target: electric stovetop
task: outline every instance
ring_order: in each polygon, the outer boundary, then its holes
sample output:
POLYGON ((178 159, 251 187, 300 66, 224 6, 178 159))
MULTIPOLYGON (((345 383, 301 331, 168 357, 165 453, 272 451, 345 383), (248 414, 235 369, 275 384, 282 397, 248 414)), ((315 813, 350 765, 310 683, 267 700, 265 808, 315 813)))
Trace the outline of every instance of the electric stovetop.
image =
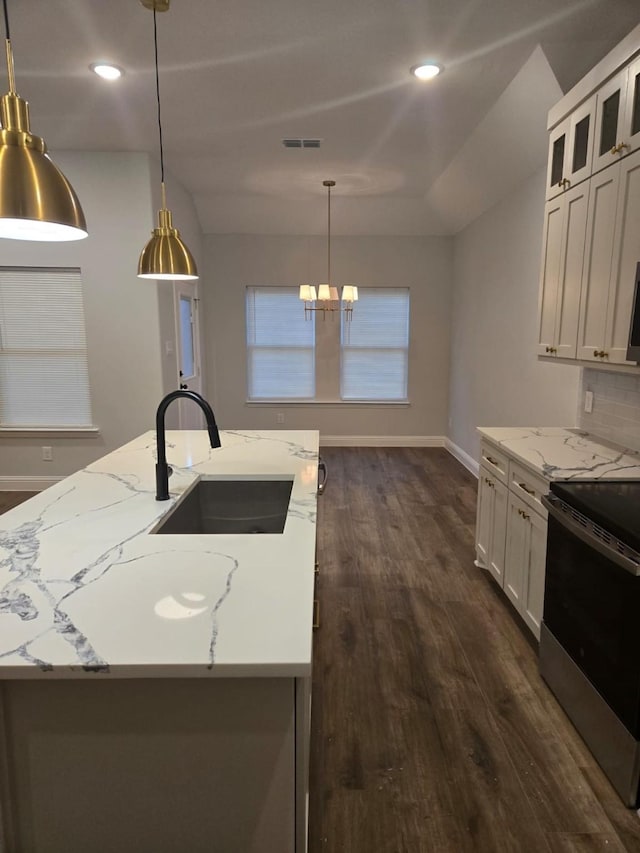
POLYGON ((550 485, 551 492, 625 544, 640 552, 640 479, 599 479, 595 480, 552 481, 550 485))

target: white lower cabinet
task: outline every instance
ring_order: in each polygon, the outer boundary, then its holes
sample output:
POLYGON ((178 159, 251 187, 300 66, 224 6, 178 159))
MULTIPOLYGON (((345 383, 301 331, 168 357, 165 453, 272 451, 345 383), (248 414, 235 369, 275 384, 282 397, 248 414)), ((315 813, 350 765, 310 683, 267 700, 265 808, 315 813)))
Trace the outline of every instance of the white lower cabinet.
MULTIPOLYGON (((540 496, 548 491, 548 483, 546 479, 531 472, 515 460, 507 460, 509 472, 505 485, 482 464, 479 473, 476 537, 476 564, 489 571, 537 639, 540 635, 540 627, 543 610, 547 525, 546 513, 540 502, 540 496)), ((483 459, 492 452, 492 445, 483 441, 483 459)))
POLYGON ((547 521, 516 496, 509 492, 506 533, 506 543, 504 567, 504 592, 537 638, 539 640, 543 607, 547 526, 547 521))
POLYGON ((476 561, 478 565, 489 570, 501 586, 503 581, 506 531, 507 499, 508 489, 483 466, 480 468, 479 493, 477 509, 476 561))

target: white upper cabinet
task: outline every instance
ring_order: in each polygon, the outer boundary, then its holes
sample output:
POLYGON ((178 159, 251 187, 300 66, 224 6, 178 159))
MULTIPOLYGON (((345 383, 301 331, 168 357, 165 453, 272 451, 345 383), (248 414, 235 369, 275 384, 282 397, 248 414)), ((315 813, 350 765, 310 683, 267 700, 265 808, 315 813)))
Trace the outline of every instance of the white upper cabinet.
POLYGON ((590 182, 586 181, 546 203, 540 285, 538 355, 562 358, 576 358, 579 310, 590 182))
POLYGON ((538 357, 571 360, 613 365, 637 366, 625 360, 634 292, 636 264, 640 261, 640 25, 565 96, 549 113, 550 138, 539 298, 538 357))
POLYGON ((600 361, 604 343, 608 294, 614 236, 619 176, 619 168, 614 166, 594 176, 591 181, 581 296, 577 357, 584 360, 600 361))
POLYGON ((631 156, 592 177, 586 240, 579 327, 577 358, 602 363, 636 365, 626 360, 626 354, 635 281, 636 265, 640 259, 640 151, 635 151, 631 156))
POLYGON ((635 366, 636 362, 627 361, 626 356, 634 293, 636 265, 640 259, 640 150, 636 150, 632 155, 621 162, 619 168, 620 172, 615 227, 614 244, 609 289, 603 359, 613 364, 626 364, 635 366))
POLYGON ((594 95, 581 105, 568 117, 553 129, 550 135, 547 177, 547 190, 546 195, 547 201, 573 187, 590 176, 592 167, 592 162, 596 97, 594 95))

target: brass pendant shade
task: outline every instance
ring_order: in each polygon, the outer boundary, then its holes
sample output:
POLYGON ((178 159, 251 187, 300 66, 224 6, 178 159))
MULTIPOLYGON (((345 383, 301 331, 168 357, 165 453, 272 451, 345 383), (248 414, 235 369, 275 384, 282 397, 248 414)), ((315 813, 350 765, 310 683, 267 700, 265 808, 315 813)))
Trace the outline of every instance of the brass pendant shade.
POLYGON ((179 231, 173 227, 171 211, 163 207, 158 213, 159 224, 152 232, 152 237, 142 251, 138 265, 138 277, 165 280, 182 280, 197 279, 198 275, 195 262, 191 253, 180 237, 179 231))
POLYGON ((139 258, 137 274, 139 278, 162 280, 191 280, 199 278, 195 261, 190 251, 181 238, 178 230, 173 226, 171 210, 167 209, 164 176, 164 165, 160 100, 156 13, 169 10, 169 0, 140 0, 143 6, 153 11, 154 21, 155 71, 161 172, 161 208, 158 213, 158 226, 153 229, 151 238, 144 248, 139 258))
POLYGON ((28 103, 16 94, 11 45, 8 37, 5 42, 9 83, 9 92, 0 98, 0 230, 0 238, 40 241, 67 241, 83 239, 87 236, 86 222, 79 200, 70 183, 49 157, 44 139, 31 134, 28 103))

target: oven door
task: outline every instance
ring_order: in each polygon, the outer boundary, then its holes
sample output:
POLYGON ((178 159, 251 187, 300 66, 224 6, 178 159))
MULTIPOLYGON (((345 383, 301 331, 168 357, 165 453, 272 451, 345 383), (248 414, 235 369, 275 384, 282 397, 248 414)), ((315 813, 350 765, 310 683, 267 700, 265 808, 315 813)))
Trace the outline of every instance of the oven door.
POLYGON ((590 530, 583 520, 575 521, 575 515, 563 513, 553 496, 542 498, 549 512, 543 622, 547 628, 636 740, 640 736, 638 713, 640 694, 640 578, 635 574, 640 567, 606 543, 607 535, 604 531, 590 530))

